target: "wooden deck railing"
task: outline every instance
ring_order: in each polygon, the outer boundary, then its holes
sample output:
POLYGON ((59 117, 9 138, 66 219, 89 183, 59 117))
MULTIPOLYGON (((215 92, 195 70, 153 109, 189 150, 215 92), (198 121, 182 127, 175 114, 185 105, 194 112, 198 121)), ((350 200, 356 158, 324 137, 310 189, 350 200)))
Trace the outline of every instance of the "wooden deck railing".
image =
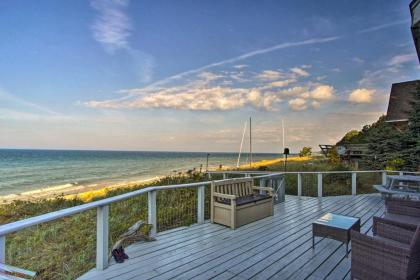
MULTIPOLYGON (((109 234, 108 215, 109 217, 109 205, 113 203, 142 195, 147 193, 148 197, 148 223, 152 225, 151 235, 156 235, 157 231, 157 210, 158 206, 156 200, 158 191, 185 188, 197 188, 197 223, 203 223, 205 220, 205 188, 211 184, 211 181, 200 182, 184 184, 148 187, 120 195, 49 213, 14 222, 0 226, 0 264, 6 262, 6 235, 22 230, 26 228, 80 213, 96 208, 97 213, 96 244, 96 268, 101 271, 108 266, 109 234)), ((316 172, 312 171, 292 172, 245 171, 214 171, 208 172, 209 180, 213 176, 219 174, 225 179, 234 176, 241 176, 252 177, 259 182, 259 186, 268 186, 268 184, 279 183, 281 178, 286 175, 296 176, 297 188, 297 195, 302 197, 303 177, 309 174, 316 177, 317 196, 322 198, 324 187, 323 179, 326 175, 339 174, 346 174, 351 176, 351 194, 357 195, 357 176, 366 173, 375 173, 380 174, 383 185, 386 181, 386 177, 389 173, 394 174, 420 174, 420 172, 373 170, 375 171, 324 171, 316 172)))
MULTIPOLYGON (((103 270, 108 266, 109 234, 109 226, 108 222, 109 210, 109 206, 113 203, 142 195, 148 193, 148 223, 152 225, 151 234, 153 237, 157 232, 157 191, 185 188, 197 188, 197 223, 204 223, 205 219, 205 187, 211 184, 211 181, 184 184, 148 187, 131 192, 116 196, 57 211, 52 212, 22 220, 6 224, 0 226, 0 264, 6 264, 6 236, 11 233, 19 231, 29 227, 33 226, 81 213, 96 208, 97 212, 96 232, 97 236, 96 241, 96 269, 103 270)), ((257 176, 253 176, 254 179, 259 180, 259 185, 265 185, 267 181, 272 181, 282 175, 276 172, 268 174, 251 174, 257 176)))
MULTIPOLYGON (((301 171, 281 172, 281 174, 288 175, 296 175, 297 196, 302 196, 303 176, 306 175, 312 175, 316 176, 316 188, 318 197, 323 197, 324 192, 324 184, 323 180, 325 175, 335 175, 333 174, 341 175, 346 174, 351 176, 351 194, 356 196, 357 192, 357 179, 359 174, 377 174, 381 176, 381 182, 377 182, 386 185, 386 176, 392 174, 397 174, 401 175, 406 174, 420 175, 420 172, 398 171, 376 170, 362 170, 360 171, 301 171)), ((259 171, 209 171, 209 176, 219 174, 225 179, 226 179, 232 176, 237 176, 239 175, 246 176, 268 174, 275 173, 279 172, 259 171)))

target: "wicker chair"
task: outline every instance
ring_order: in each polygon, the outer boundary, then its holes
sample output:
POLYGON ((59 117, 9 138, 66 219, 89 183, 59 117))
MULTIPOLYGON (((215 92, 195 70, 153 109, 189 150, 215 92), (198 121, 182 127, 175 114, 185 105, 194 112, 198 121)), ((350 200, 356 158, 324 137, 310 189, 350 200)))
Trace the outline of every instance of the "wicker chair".
POLYGON ((401 223, 377 217, 373 217, 373 236, 364 235, 356 231, 351 232, 352 247, 351 266, 351 279, 415 279, 420 276, 420 224, 414 232, 411 226, 401 223))
POLYGON ((411 226, 412 230, 416 229, 417 225, 420 225, 420 201, 417 201, 408 199, 389 197, 385 197, 386 212, 383 218, 388 220, 403 223, 411 226))

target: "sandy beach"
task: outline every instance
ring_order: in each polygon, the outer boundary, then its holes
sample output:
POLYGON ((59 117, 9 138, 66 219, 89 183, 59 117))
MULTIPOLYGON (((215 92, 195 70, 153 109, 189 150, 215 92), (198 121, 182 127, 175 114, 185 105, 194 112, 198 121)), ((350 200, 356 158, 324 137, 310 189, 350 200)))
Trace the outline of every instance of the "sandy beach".
MULTIPOLYGON (((129 188, 136 186, 146 185, 156 181, 164 177, 163 175, 146 179, 127 181, 115 183, 94 183, 85 185, 74 183, 70 183, 57 186, 50 186, 38 189, 15 194, 0 196, 0 204, 7 204, 17 200, 24 201, 34 201, 44 199, 52 199, 58 196, 62 196, 66 199, 72 199, 77 198, 86 202, 90 201, 94 198, 104 196, 111 190, 129 188)), ((278 159, 263 160, 252 163, 251 168, 260 168, 264 166, 268 166, 282 162, 286 159, 283 158, 276 158, 278 159)), ((221 170, 245 170, 250 168, 250 164, 244 164, 238 167, 232 166, 223 166, 221 170)), ((306 157, 292 156, 287 159, 291 162, 296 161, 307 161, 311 159, 311 157, 306 157)), ((211 171, 220 170, 217 168, 210 168, 211 171)))
POLYGON ((51 199, 60 196, 64 196, 65 199, 79 198, 84 201, 88 201, 95 197, 106 194, 108 191, 118 189, 129 188, 134 186, 145 185, 158 180, 163 177, 155 177, 147 179, 130 181, 111 184, 100 183, 84 185, 72 184, 71 183, 58 186, 48 187, 38 189, 20 193, 0 196, 0 204, 6 204, 16 200, 27 201, 34 201, 42 199, 51 199))

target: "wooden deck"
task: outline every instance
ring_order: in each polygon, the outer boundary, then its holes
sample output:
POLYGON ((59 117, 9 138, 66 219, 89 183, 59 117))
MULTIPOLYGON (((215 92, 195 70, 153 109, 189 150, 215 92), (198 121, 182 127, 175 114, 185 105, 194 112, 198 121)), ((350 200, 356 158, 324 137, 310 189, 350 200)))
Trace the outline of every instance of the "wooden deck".
POLYGON ((345 247, 340 242, 328 239, 316 238, 315 251, 311 247, 311 222, 327 212, 360 217, 362 222, 362 232, 370 232, 372 224, 372 216, 382 216, 385 207, 380 196, 376 194, 371 195, 344 196, 317 198, 286 196, 286 202, 276 205, 274 216, 241 227, 235 230, 222 226, 208 223, 186 227, 160 233, 155 242, 135 244, 125 249, 130 258, 121 264, 113 264, 101 273, 93 270, 84 275, 79 279, 246 279, 349 279, 350 259, 345 257, 345 247))

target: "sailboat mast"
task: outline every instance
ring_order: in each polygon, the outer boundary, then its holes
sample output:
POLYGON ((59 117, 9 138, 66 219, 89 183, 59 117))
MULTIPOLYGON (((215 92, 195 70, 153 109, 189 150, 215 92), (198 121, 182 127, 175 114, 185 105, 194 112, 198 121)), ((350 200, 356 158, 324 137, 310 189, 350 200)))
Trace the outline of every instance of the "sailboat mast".
POLYGON ((245 121, 244 126, 241 142, 239 151, 237 163, 237 167, 239 167, 240 163, 240 159, 243 146, 243 143, 246 131, 247 123, 247 121, 245 121))
POLYGON ((284 152, 285 144, 285 130, 284 125, 284 121, 282 118, 282 147, 284 152))
POLYGON ((249 139, 250 141, 249 143, 250 147, 249 145, 250 155, 250 166, 252 169, 252 161, 253 163, 252 156, 252 129, 251 122, 251 118, 250 116, 249 123, 249 137, 250 135, 249 139))

